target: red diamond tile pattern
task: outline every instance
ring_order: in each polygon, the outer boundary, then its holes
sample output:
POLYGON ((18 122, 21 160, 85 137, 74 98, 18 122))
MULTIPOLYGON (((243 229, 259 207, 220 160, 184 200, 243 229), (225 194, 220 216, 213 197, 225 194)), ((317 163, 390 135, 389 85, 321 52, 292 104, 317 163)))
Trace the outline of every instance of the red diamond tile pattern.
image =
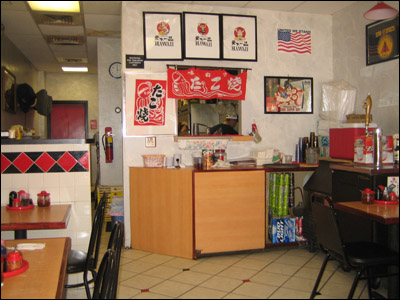
POLYGON ((21 153, 15 160, 13 163, 15 167, 23 173, 25 173, 34 163, 25 153, 21 153))
POLYGON ((86 152, 79 161, 79 162, 85 169, 89 170, 89 154, 90 153, 86 152))
POLYGON ((58 164, 66 171, 69 172, 73 166, 77 163, 77 161, 69 152, 65 152, 65 154, 58 160, 58 164))
MULTIPOLYGON (((89 152, 84 151, 78 162, 69 152, 60 152, 59 157, 53 158, 49 153, 45 152, 37 156, 38 158, 34 161, 25 153, 27 153, 32 157, 37 157, 30 155, 30 152, 13 153, 1 153, 1 174, 6 173, 6 174, 19 173, 25 173, 29 170, 31 174, 33 169, 33 172, 46 173, 53 168, 56 163, 60 166, 67 172, 88 171, 88 173, 90 169, 89 162, 89 152), (7 157, 17 157, 12 161, 7 157), (74 168, 75 165, 82 165, 78 168, 74 168), (32 169, 31 167, 35 167, 32 169)), ((63 172, 61 168, 59 172, 63 172)), ((53 154, 56 152, 50 152, 53 154)), ((37 152, 34 153, 37 155, 37 152)))
POLYGON ((11 163, 2 153, 1 155, 1 173, 3 173, 11 164, 11 163))
POLYGON ((48 172, 48 171, 55 163, 56 162, 48 153, 44 152, 36 161, 37 166, 41 168, 44 172, 48 172))

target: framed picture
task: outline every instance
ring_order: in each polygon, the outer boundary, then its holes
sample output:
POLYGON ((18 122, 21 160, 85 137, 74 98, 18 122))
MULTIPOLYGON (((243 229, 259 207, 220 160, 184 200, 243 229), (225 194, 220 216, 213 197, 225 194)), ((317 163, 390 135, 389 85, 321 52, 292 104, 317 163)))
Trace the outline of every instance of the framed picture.
POLYGON ((16 78, 9 70, 4 67, 2 67, 2 84, 1 82, 2 92, 1 96, 2 106, 3 110, 16 114, 16 109, 17 105, 16 98, 16 78))
POLYGON ((220 46, 220 15, 215 14, 184 12, 183 16, 184 24, 184 59, 221 59, 220 46))
POLYGON ((274 77, 264 76, 264 113, 304 113, 313 114, 313 78, 301 77, 282 77, 272 76, 274 77))
POLYGON ((182 33, 181 28, 182 22, 181 13, 167 13, 143 12, 144 32, 144 51, 146 60, 182 60, 182 33))
POLYGON ((223 47, 222 59, 228 60, 257 61, 257 21, 256 16, 223 15, 222 15, 223 47))
POLYGON ((140 136, 173 135, 177 135, 177 111, 175 99, 168 98, 166 91, 167 73, 135 73, 133 74, 126 74, 126 99, 124 103, 124 117, 123 125, 125 137, 140 136))
POLYGON ((369 65, 375 64, 399 58, 399 16, 392 19, 379 21, 366 25, 366 64, 369 65))

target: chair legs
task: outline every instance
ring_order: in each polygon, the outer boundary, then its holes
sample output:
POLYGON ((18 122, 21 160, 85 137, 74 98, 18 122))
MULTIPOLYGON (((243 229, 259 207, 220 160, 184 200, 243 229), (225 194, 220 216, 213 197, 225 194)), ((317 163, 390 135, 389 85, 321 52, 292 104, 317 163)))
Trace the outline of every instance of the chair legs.
POLYGON ((320 295, 320 294, 318 291, 317 293, 318 287, 324 272, 327 264, 330 259, 330 258, 329 254, 327 254, 324 260, 319 273, 313 289, 311 294, 310 299, 314 299, 316 295, 320 295))
POLYGON ((83 282, 77 284, 65 285, 65 288, 75 288, 84 286, 87 296, 88 299, 91 299, 91 295, 89 285, 90 284, 94 282, 97 274, 95 270, 88 270, 90 271, 92 275, 92 279, 88 280, 87 278, 87 274, 84 273, 83 278, 83 282))

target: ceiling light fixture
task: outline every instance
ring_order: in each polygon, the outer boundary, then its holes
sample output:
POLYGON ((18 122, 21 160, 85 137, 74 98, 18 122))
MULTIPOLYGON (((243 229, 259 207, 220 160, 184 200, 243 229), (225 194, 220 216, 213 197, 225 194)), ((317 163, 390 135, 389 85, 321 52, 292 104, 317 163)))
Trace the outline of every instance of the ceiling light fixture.
POLYGON ((388 19, 394 17, 398 14, 398 10, 386 4, 382 1, 378 1, 378 3, 373 7, 363 14, 366 19, 373 20, 379 20, 388 19))
POLYGON ((63 66, 62 69, 65 72, 88 72, 88 68, 86 67, 67 67, 63 66))
POLYGON ((68 12, 79 13, 80 11, 79 1, 27 1, 31 9, 35 11, 44 11, 63 12, 68 12))

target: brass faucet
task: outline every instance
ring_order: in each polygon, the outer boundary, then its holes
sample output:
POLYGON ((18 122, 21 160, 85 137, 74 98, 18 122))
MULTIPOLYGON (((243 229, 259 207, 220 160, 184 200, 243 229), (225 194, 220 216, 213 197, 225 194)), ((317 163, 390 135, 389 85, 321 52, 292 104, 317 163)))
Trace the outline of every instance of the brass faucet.
POLYGON ((371 120, 371 114, 372 104, 372 100, 370 96, 370 94, 368 94, 367 98, 364 100, 362 104, 364 109, 366 110, 365 121, 365 131, 367 136, 368 134, 368 128, 370 124, 371 120))

